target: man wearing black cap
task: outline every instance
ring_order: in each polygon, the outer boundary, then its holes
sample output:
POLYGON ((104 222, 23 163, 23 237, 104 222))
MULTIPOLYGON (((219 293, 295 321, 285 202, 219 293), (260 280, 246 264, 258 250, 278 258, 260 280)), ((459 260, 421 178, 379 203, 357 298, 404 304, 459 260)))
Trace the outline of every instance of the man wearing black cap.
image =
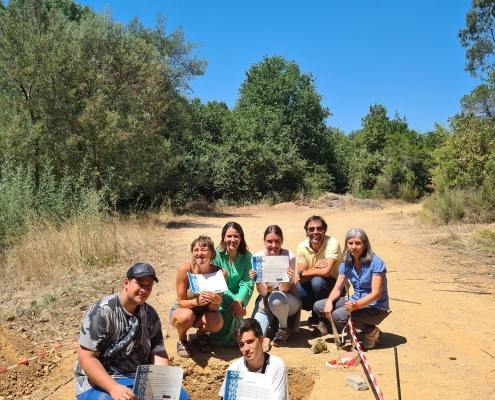
MULTIPOLYGON (((128 270, 120 292, 105 297, 91 306, 83 318, 79 339, 78 360, 75 367, 76 396, 78 400, 133 400, 137 398, 132 390, 134 382, 133 378, 138 366, 148 364, 169 365, 169 360, 164 345, 160 320, 155 309, 145 302, 150 296, 154 282, 158 282, 154 268, 148 263, 136 263, 128 270)), ((183 388, 179 399, 189 399, 183 388)))

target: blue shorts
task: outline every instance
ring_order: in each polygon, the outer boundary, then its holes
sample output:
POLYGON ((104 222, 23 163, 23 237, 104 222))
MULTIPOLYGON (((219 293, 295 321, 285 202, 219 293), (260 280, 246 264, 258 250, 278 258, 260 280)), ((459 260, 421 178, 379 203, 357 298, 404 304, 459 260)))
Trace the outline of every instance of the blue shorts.
MULTIPOLYGON (((90 389, 77 396, 77 400, 112 400, 111 396, 104 390, 97 387, 94 387, 90 389)), ((134 379, 127 377, 121 377, 117 378, 114 378, 116 382, 131 389, 133 388, 134 384, 134 379)), ((181 391, 180 395, 179 400, 189 400, 189 397, 183 387, 181 391)))

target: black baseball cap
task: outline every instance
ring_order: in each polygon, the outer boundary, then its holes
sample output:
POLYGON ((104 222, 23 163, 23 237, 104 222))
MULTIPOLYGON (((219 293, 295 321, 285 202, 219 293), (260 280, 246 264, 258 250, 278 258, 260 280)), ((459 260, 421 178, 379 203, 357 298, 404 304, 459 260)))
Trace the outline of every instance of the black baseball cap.
POLYGON ((158 282, 158 278, 156 277, 156 273, 154 269, 150 264, 146 263, 137 263, 128 269, 126 276, 130 279, 135 278, 139 278, 147 276, 149 276, 153 277, 154 281, 158 282))

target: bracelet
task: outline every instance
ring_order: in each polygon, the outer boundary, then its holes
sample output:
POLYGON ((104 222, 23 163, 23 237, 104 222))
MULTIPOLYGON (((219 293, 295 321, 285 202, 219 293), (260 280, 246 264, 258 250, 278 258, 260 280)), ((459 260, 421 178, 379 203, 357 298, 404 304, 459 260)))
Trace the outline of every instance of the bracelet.
POLYGON ((353 304, 356 310, 360 309, 359 308, 359 306, 357 302, 358 301, 354 301, 353 304))

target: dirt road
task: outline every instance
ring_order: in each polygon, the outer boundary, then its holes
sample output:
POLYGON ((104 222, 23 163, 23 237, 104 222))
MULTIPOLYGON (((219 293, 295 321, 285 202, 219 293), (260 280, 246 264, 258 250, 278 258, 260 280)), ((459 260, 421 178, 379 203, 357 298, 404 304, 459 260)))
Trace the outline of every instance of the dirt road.
MULTIPOLYGON (((189 243, 200 234, 208 234, 218 243, 221 228, 228 220, 235 220, 243 226, 250 249, 256 251, 262 249, 262 233, 268 225, 276 223, 282 227, 285 237, 284 247, 294 250, 298 242, 304 239, 303 223, 309 215, 320 214, 328 221, 330 234, 337 237, 341 243, 348 227, 359 226, 366 230, 376 253, 386 262, 392 313, 382 324, 383 342, 379 347, 366 353, 387 400, 397 398, 394 364, 393 347, 397 345, 400 364, 402 395, 403 399, 495 399, 495 342, 492 336, 495 331, 495 267, 479 259, 458 254, 452 249, 432 244, 445 234, 446 230, 422 227, 415 222, 414 216, 420 205, 394 205, 381 209, 317 209, 284 204, 273 207, 255 207, 236 209, 231 214, 218 217, 181 217, 168 227, 159 230, 155 242, 149 244, 149 251, 137 258, 146 259, 157 267, 161 280, 153 292, 151 302, 160 312, 168 338, 166 342, 169 355, 186 370, 185 383, 193 399, 215 399, 227 362, 238 355, 235 349, 219 350, 214 354, 184 361, 177 358, 175 351, 176 334, 168 322, 168 311, 176 296, 174 287, 175 267, 189 258, 189 243)), ((309 350, 313 339, 308 328, 303 326, 299 335, 290 342, 289 347, 273 349, 272 353, 281 356, 289 366, 292 398, 316 400, 335 398, 340 400, 373 398, 371 391, 359 392, 345 386, 345 378, 352 373, 362 374, 361 368, 330 370, 324 366, 325 361, 334 357, 336 353, 331 338, 327 337, 329 352, 315 355, 309 350)), ((34 394, 27 398, 65 400, 73 397, 73 382, 69 381, 74 357, 73 351, 65 351, 43 379, 60 388, 50 394, 34 394)), ((0 341, 0 351, 8 352, 8 345, 0 341)))

